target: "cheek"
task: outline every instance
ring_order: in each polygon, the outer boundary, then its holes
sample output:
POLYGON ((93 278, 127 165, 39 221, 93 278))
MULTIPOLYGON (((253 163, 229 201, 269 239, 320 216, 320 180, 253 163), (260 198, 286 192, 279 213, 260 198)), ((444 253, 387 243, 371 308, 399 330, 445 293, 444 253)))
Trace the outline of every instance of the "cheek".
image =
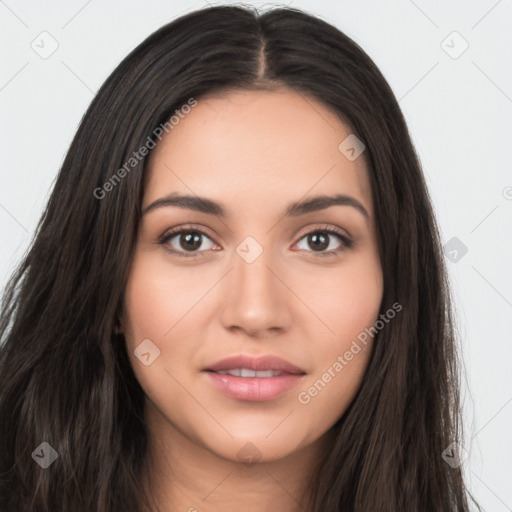
POLYGON ((168 372, 169 370, 179 381, 190 369, 181 362, 191 360, 196 348, 190 340, 195 338, 190 333, 190 318, 197 318, 199 309, 196 307, 211 285, 199 272, 187 271, 186 267, 174 268, 163 258, 156 258, 142 252, 135 257, 125 291, 124 318, 126 345, 134 372, 141 385, 148 395, 152 396, 156 390, 168 389, 175 384, 168 372), (141 353, 150 353, 149 360, 153 362, 146 366, 134 351, 141 353), (180 339, 186 340, 186 343, 179 343, 180 339))
POLYGON ((316 346, 323 352, 328 354, 335 350, 341 350, 362 332, 366 328, 373 325, 379 314, 383 291, 383 277, 379 259, 370 254, 363 254, 348 259, 337 268, 323 269, 313 272, 306 273, 300 280, 300 293, 306 303, 315 314, 318 320, 319 331, 323 334, 316 341, 316 346))
POLYGON ((352 401, 359 388, 365 372, 372 349, 372 336, 368 334, 378 318, 383 292, 383 278, 379 259, 372 254, 367 257, 356 258, 339 267, 336 272, 311 275, 303 283, 304 288, 309 286, 312 291, 308 294, 307 303, 323 323, 317 332, 322 334, 315 337, 314 351, 312 355, 315 362, 314 372, 298 393, 297 400, 305 415, 315 424, 313 430, 323 428, 336 422, 343 414, 352 401))
POLYGON ((211 285, 205 278, 204 274, 191 267, 179 267, 171 265, 163 258, 142 253, 141 255, 135 258, 127 285, 125 295, 126 329, 133 339, 137 339, 141 336, 163 340, 175 337, 180 328, 180 324, 185 317, 198 303, 211 285))

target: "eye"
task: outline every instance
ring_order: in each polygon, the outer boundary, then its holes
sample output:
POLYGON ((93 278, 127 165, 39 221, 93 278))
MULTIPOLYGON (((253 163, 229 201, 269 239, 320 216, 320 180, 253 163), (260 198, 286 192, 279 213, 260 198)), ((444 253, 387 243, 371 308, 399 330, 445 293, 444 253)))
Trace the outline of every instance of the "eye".
POLYGON ((215 247, 215 245, 204 231, 198 228, 190 228, 182 227, 167 232, 159 239, 158 243, 166 246, 166 249, 170 252, 178 256, 187 257, 194 257, 208 249, 212 249, 212 247, 204 247, 204 238, 207 238, 215 247), (203 250, 199 251, 202 247, 203 250))
POLYGON ((304 234, 298 243, 299 249, 303 249, 307 250, 307 246, 312 247, 314 253, 321 257, 328 256, 332 256, 346 249, 350 249, 353 245, 353 241, 341 231, 332 227, 321 227, 304 234), (337 244, 340 248, 336 249, 336 243, 332 244, 332 239, 333 237, 342 242, 337 244), (305 240, 302 247, 299 246, 302 240, 305 240), (330 248, 332 250, 325 250, 330 248))
MULTIPOLYGON (((185 226, 172 229, 163 234, 158 241, 158 243, 165 246, 166 250, 180 257, 194 257, 202 255, 208 250, 218 250, 216 245, 205 231, 199 228, 195 227, 194 228, 185 226), (204 244, 207 239, 211 244, 206 243, 206 248, 204 244)), ((329 256, 333 256, 342 251, 353 247, 353 241, 340 230, 331 226, 321 226, 304 234, 296 245, 300 245, 304 239, 306 244, 313 248, 312 252, 321 257, 329 256), (332 238, 335 237, 340 241, 337 245, 342 247, 335 249, 336 243, 332 248, 332 238)), ((307 247, 299 247, 299 249, 308 251, 307 247)))

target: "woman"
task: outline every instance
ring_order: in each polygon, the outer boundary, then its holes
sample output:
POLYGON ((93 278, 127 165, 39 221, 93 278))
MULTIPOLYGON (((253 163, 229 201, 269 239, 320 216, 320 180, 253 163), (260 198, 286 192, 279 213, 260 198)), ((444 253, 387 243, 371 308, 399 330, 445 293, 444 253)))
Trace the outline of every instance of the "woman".
POLYGON ((464 484, 457 451, 461 439, 456 345, 447 280, 436 223, 424 178, 396 99, 381 73, 360 47, 333 26, 296 9, 273 9, 261 15, 249 8, 221 6, 194 11, 161 28, 136 48, 107 79, 87 112, 70 147, 29 252, 7 287, 1 321, 0 381, 1 510, 188 511, 465 511, 471 498, 464 484))

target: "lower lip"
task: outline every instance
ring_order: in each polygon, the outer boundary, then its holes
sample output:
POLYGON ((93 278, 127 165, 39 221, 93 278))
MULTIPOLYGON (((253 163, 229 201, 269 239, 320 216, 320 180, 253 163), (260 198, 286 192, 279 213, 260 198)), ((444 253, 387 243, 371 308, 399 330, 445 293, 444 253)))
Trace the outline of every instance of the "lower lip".
POLYGON ((210 381, 220 392, 229 397, 242 400, 258 402, 271 400, 277 398, 298 384, 305 375, 303 374, 287 374, 279 376, 266 378, 248 377, 240 377, 224 374, 220 374, 210 371, 205 371, 210 381))

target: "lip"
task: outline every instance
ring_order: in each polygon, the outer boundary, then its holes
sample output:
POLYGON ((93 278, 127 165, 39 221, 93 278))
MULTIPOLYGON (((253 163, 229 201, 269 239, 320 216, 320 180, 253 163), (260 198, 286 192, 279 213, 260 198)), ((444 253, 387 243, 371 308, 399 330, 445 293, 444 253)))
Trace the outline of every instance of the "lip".
POLYGON ((236 355, 221 360, 212 365, 205 368, 206 371, 218 371, 229 370, 239 368, 245 368, 257 371, 263 371, 268 370, 281 371, 290 374, 305 374, 304 370, 281 358, 273 355, 269 355, 257 357, 253 357, 245 355, 236 355))
POLYGON ((283 359, 276 356, 268 355, 255 358, 250 356, 236 355, 219 361, 203 370, 211 384, 219 391, 228 397, 253 402, 274 400, 300 383, 306 374, 302 369, 283 359), (240 377, 215 373, 217 371, 229 370, 237 368, 245 368, 257 371, 273 370, 284 373, 278 376, 261 378, 255 377, 240 377))

